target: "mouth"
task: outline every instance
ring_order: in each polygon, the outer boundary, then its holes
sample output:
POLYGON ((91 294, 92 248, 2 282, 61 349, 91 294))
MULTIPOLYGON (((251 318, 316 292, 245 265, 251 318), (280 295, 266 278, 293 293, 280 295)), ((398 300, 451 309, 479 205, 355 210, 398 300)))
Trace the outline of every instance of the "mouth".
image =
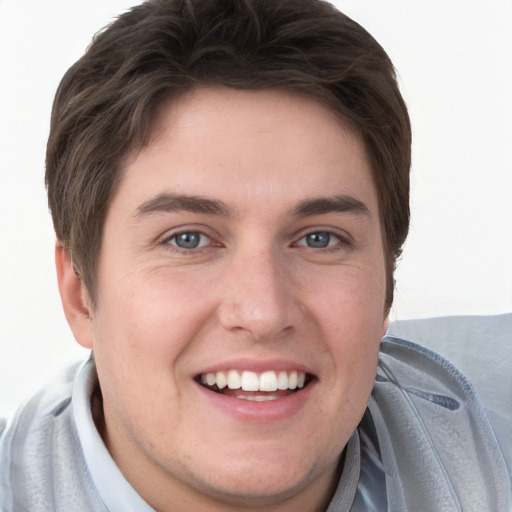
POLYGON ((260 402, 277 400, 299 392, 309 385, 314 377, 302 371, 271 371, 258 372, 248 371, 240 371, 232 369, 232 370, 200 374, 195 379, 199 384, 210 391, 234 398, 244 400, 260 402))

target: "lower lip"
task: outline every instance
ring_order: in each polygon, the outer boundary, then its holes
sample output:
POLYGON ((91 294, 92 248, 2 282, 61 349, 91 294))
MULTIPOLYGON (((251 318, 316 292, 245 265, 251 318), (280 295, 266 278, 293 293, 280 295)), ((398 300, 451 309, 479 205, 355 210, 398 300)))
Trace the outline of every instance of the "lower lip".
POLYGON ((220 393, 214 392, 195 382, 202 396, 212 406, 224 413, 240 421, 261 424, 279 422, 293 417, 302 409, 310 398, 311 393, 315 387, 316 381, 312 381, 304 388, 287 396, 278 399, 258 402, 236 398, 224 395, 220 393))

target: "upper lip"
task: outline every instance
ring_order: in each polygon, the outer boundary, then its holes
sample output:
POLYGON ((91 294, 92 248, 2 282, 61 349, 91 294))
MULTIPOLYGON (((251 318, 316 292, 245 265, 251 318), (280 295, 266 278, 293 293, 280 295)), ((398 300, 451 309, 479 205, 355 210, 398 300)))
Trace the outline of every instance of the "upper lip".
POLYGON ((209 373, 224 372, 231 370, 236 370, 240 372, 247 371, 251 371, 257 373, 262 373, 266 371, 285 371, 289 372, 294 371, 299 371, 313 376, 312 370, 303 364, 284 359, 261 360, 247 359, 237 359, 211 365, 202 369, 193 376, 196 377, 209 373))

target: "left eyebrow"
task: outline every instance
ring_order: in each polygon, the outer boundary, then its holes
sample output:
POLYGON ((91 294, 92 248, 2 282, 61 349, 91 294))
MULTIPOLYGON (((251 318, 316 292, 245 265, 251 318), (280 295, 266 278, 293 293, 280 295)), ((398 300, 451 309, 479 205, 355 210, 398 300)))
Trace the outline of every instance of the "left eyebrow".
POLYGON ((291 213, 295 216, 303 217, 333 213, 353 213, 363 215, 369 217, 370 213, 366 204, 359 200, 350 196, 332 196, 334 197, 315 198, 303 200, 294 207, 291 213))

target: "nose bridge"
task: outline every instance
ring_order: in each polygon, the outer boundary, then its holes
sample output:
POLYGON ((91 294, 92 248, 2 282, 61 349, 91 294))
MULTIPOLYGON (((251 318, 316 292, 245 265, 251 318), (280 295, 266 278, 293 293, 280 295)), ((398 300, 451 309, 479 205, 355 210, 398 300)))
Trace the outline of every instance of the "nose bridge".
POLYGON ((250 334, 254 339, 267 339, 293 326, 293 311, 295 302, 284 256, 270 247, 260 248, 239 252, 231 262, 230 269, 225 270, 227 275, 224 281, 225 288, 222 292, 223 298, 220 310, 220 320, 225 328, 243 330, 250 334))

